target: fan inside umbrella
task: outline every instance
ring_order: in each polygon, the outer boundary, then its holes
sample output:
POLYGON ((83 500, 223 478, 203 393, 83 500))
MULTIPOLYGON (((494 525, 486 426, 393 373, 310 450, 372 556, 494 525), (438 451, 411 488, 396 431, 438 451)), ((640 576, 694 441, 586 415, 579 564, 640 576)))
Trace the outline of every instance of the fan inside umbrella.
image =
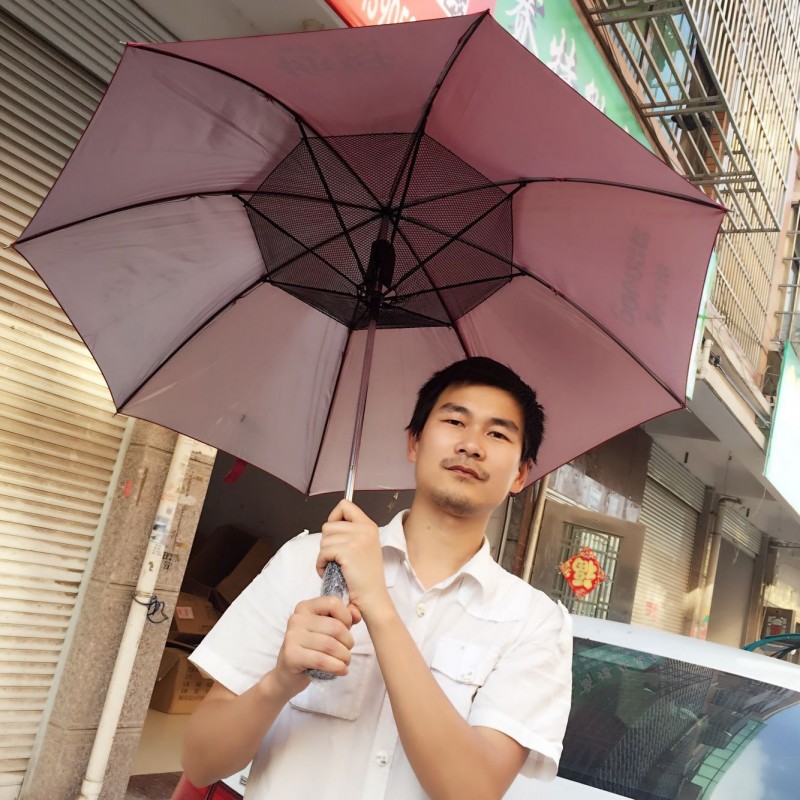
MULTIPOLYGON (((394 270, 383 270, 377 281, 381 307, 377 322, 380 328, 447 326, 485 300, 522 271, 513 264, 512 198, 521 183, 499 187, 429 136, 417 132, 326 137, 306 136, 252 193, 237 195, 245 204, 266 267, 261 282, 270 282, 354 330, 366 328, 370 317, 369 298, 376 282, 369 269, 374 243, 387 240, 393 249, 394 270)), ((384 254, 383 265, 392 261, 392 254, 384 254)))

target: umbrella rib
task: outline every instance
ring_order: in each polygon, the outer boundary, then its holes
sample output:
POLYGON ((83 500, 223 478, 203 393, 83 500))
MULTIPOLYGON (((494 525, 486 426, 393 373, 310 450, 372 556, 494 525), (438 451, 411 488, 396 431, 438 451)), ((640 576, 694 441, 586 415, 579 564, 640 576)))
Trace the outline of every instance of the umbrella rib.
POLYGON ((336 378, 327 411, 322 433, 312 469, 306 489, 304 494, 309 495, 316 474, 319 462, 321 456, 322 448, 332 415, 333 406, 337 395, 338 389, 343 373, 345 364, 350 348, 358 307, 355 307, 348 330, 347 339, 345 343, 337 372, 336 378))
POLYGON ((265 279, 270 280, 280 271, 289 265, 292 261, 305 255, 311 255, 317 258, 321 261, 329 268, 356 288, 360 285, 343 273, 327 260, 310 247, 306 245, 265 214, 255 207, 247 200, 238 193, 232 195, 265 221, 272 225, 281 233, 289 238, 297 244, 304 248, 305 252, 291 261, 280 264, 274 270, 270 272, 265 263, 265 279))
POLYGON ((386 291, 396 291, 398 287, 448 247, 456 241, 464 241, 460 238, 468 231, 503 204, 513 198, 515 194, 523 188, 525 184, 519 184, 515 189, 508 193, 501 199, 487 209, 461 229, 455 233, 445 233, 425 224, 420 223, 416 219, 405 217, 406 221, 419 225, 446 237, 447 241, 418 263, 416 267, 404 275, 386 291))
MULTIPOLYGON (((238 301, 249 294, 261 284, 268 282, 272 282, 269 274, 265 274, 249 284, 234 297, 229 300, 216 311, 168 354, 122 401, 118 407, 123 408, 141 389, 146 383, 187 345, 203 331, 219 316, 238 301)), ((336 272, 358 289, 357 284, 328 264, 336 272)), ((306 248, 308 252, 326 263, 322 257, 306 248)), ((264 218, 280 230, 280 226, 264 216, 264 218)), ((355 298, 355 295, 335 292, 349 298, 355 298)), ((239 198, 246 206, 247 202, 243 198, 239 198)), ((288 287, 292 284, 283 284, 288 287)), ((298 242, 301 246, 305 247, 302 243, 298 242)), ((258 213, 258 209, 253 209, 258 213)))
POLYGON ((298 123, 302 126, 304 125, 315 134, 315 136, 335 157, 350 174, 359 184, 362 188, 372 199, 378 207, 382 207, 380 200, 361 177, 350 164, 338 151, 331 143, 330 139, 337 137, 324 137, 320 135, 309 125, 303 119, 297 116, 298 123))
POLYGON ((358 301, 358 297, 350 293, 317 286, 313 286, 302 284, 270 280, 269 283, 281 289, 294 289, 307 290, 315 292, 324 293, 326 296, 331 295, 358 301))
POLYGON ((403 174, 407 169, 405 183, 399 203, 396 210, 396 216, 391 238, 393 244, 405 205, 420 147, 430 113, 434 102, 445 80, 456 60, 478 27, 489 14, 487 9, 477 17, 459 39, 454 49, 443 68, 427 100, 421 116, 415 130, 413 139, 406 156, 400 164, 394 183, 389 195, 389 207, 393 205, 395 196, 403 174))
POLYGON ((252 89, 281 108, 295 120, 299 125, 304 126, 325 144, 351 173, 378 205, 381 203, 378 199, 342 156, 332 147, 324 136, 312 125, 288 105, 256 84, 219 67, 213 66, 198 60, 177 54, 165 52, 136 42, 135 47, 153 54, 182 61, 225 76, 252 89))
POLYGON ((438 294, 442 290, 454 289, 500 281, 507 282, 515 278, 524 277, 529 277, 527 273, 519 272, 508 276, 508 275, 486 278, 480 278, 448 284, 442 287, 432 286, 432 288, 418 290, 401 296, 402 301, 418 297, 435 292, 438 294))
POLYGON ((404 206, 405 210, 429 203, 445 199, 462 196, 470 193, 483 191, 494 188, 502 189, 503 187, 510 186, 525 185, 532 181, 529 179, 518 179, 498 182, 488 182, 478 185, 454 190, 409 201, 404 206))
POLYGON ((389 206, 393 206, 394 195, 402 175, 408 165, 405 183, 399 205, 396 210, 392 212, 394 217, 394 222, 391 237, 392 244, 394 243, 402 216, 403 209, 416 163, 424 131, 420 130, 413 134, 412 144, 407 155, 400 164, 393 189, 390 195, 389 206))
POLYGON ((299 122, 301 135, 316 171, 326 193, 331 206, 341 227, 348 244, 355 259, 359 270, 366 279, 366 270, 362 263, 348 230, 336 201, 329 186, 317 157, 312 148, 303 122, 299 122))
POLYGON ((222 313, 238 300, 244 297, 256 288, 259 284, 264 283, 264 278, 262 277, 250 284, 233 299, 227 302, 210 316, 202 325, 195 329, 166 356, 162 359, 156 367, 149 371, 148 375, 135 387, 125 397, 117 406, 121 411, 152 377, 156 374, 180 351, 208 327, 222 313))
MULTIPOLYGON (((454 332, 459 344, 466 356, 470 354, 460 331, 456 324, 456 320, 452 318, 447 306, 428 271, 427 271, 423 265, 422 269, 431 286, 436 289, 439 302, 447 317, 450 322, 450 326, 454 332)), ((399 235, 403 240, 418 263, 420 259, 415 249, 402 230, 398 230, 399 235)), ((434 320, 433 318, 415 311, 404 309, 405 313, 413 314, 427 319, 434 320)))
MULTIPOLYGON (((470 189, 460 190, 409 202, 406 208, 495 186, 500 187, 510 185, 524 186, 535 183, 578 183, 613 187, 657 195, 714 209, 724 211, 721 205, 710 200, 688 197, 679 193, 607 180, 593 179, 547 177, 549 178, 522 178, 510 181, 491 183, 470 189)), ((115 214, 164 203, 174 202, 197 198, 228 196, 237 197, 238 190, 222 190, 216 191, 195 192, 164 197, 135 203, 108 210, 64 224, 53 227, 32 235, 23 235, 14 241, 13 245, 28 243, 44 236, 115 214)), ((247 194, 258 194, 248 189, 247 194)), ((353 205, 357 208, 368 208, 353 205)))
POLYGON ((420 132, 424 132, 425 127, 434 102, 446 78, 458 57, 479 26, 490 14, 490 10, 486 10, 479 14, 467 30, 462 34, 449 58, 442 70, 429 96, 417 127, 420 132))
MULTIPOLYGON (((219 197, 232 197, 239 200, 250 207, 258 213, 258 211, 243 198, 241 190, 218 190, 220 191, 197 192, 186 194, 174 195, 135 203, 108 210, 64 224, 53 227, 32 235, 19 237, 13 244, 21 244, 33 241, 41 237, 62 231, 76 226, 119 213, 123 213, 161 204, 183 201, 195 198, 201 199, 219 197)), ((359 225, 373 221, 378 215, 375 209, 365 206, 343 203, 343 205, 375 213, 375 217, 359 225)), ((252 195, 272 194, 272 193, 247 190, 245 194, 252 195)), ((302 200, 317 200, 317 198, 294 195, 287 195, 302 200)), ((319 200, 320 204, 327 201, 319 200)), ((275 192, 276 196, 282 196, 275 192)), ((352 230, 357 229, 355 225, 352 230)))
MULTIPOLYGON (((168 354, 126 397, 117 405, 121 410, 142 388, 145 384, 167 364, 181 350, 206 329, 225 311, 241 299, 246 296, 261 284, 268 282, 263 276, 250 284, 216 311, 168 354)), ((324 291, 331 294, 337 294, 353 299, 354 295, 317 289, 317 291, 324 291)), ((275 283, 276 287, 283 290, 282 286, 275 283)), ((291 284, 283 284, 287 286, 294 286, 291 284)), ((297 287, 311 289, 312 287, 297 287)))
MULTIPOLYGON (((497 254, 481 246, 466 240, 461 240, 462 243, 479 251, 489 255, 519 271, 552 292, 568 304, 610 338, 656 381, 665 391, 683 407, 685 402, 657 375, 613 333, 590 313, 541 277, 536 275, 529 270, 513 261, 497 254)), ((438 233, 443 233, 430 226, 417 222, 424 227, 438 233)))
MULTIPOLYGON (((439 292, 438 299, 445 313, 450 321, 450 325, 462 350, 467 357, 471 354, 457 324, 457 320, 452 318, 445 302, 439 292)), ((419 262, 420 258, 412 244, 403 231, 399 230, 399 234, 414 257, 419 262)), ((435 287, 435 283, 425 267, 423 265, 423 271, 430 284, 435 287)), ((407 313, 415 314, 422 317, 433 320, 433 318, 426 315, 422 315, 417 312, 404 309, 407 313)))
MULTIPOLYGON (((265 190, 248 190, 246 193, 252 196, 270 196, 285 199, 292 199, 318 203, 326 206, 329 205, 329 201, 323 198, 291 192, 284 192, 265 190)), ((360 210, 368 211, 374 214, 379 214, 380 209, 372 206, 340 200, 336 201, 339 206, 360 210)))
POLYGON ((210 65, 197 59, 174 53, 163 51, 150 46, 146 43, 134 43, 126 46, 149 52, 155 55, 190 63, 203 69, 223 75, 254 90, 268 100, 276 104, 289 114, 294 120, 303 124, 317 136, 323 138, 317 130, 288 105, 259 86, 239 76, 219 67, 210 65))
POLYGON ((178 202, 196 198, 200 199, 218 197, 235 197, 235 190, 219 190, 221 191, 198 192, 169 196, 135 203, 111 209, 76 220, 56 226, 32 235, 22 236, 15 241, 13 245, 31 242, 41 237, 55 233, 112 215, 125 212, 172 202, 178 202))
POLYGON ((679 193, 632 184, 628 184, 611 180, 584 178, 556 177, 527 177, 511 180, 485 183, 477 186, 460 189, 410 201, 405 205, 406 209, 432 202, 459 196, 492 188, 499 188, 516 185, 523 186, 540 183, 571 183, 604 186, 632 191, 637 191, 656 195, 720 210, 724 210, 719 204, 711 200, 686 196, 679 193))
MULTIPOLYGON (((408 248, 412 255, 415 261, 419 264, 422 260, 411 242, 402 230, 398 229, 400 237, 408 248)), ((444 312, 449 319, 450 315, 447 307, 439 293, 438 298, 444 312)), ((435 287, 436 285, 423 266, 423 270, 431 286, 435 287)))
MULTIPOLYGON (((308 252, 303 252, 283 262, 270 273, 270 279, 280 272, 308 254, 308 252)), ((355 224, 348 229, 351 233, 357 231, 380 218, 377 214, 372 217, 355 224)), ((339 232, 321 241, 314 246, 316 250, 334 242, 343 236, 343 232, 339 232)), ((356 289, 360 286, 348 278, 356 289)), ((315 252, 312 253, 317 257, 323 259, 315 252)), ((343 273, 339 272, 340 276, 343 273)))

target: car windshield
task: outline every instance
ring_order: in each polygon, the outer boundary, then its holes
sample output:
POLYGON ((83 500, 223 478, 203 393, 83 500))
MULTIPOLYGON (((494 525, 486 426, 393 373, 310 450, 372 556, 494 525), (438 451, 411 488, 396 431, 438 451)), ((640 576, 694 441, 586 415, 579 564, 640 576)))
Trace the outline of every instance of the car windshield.
POLYGON ((800 693, 695 664, 578 638, 574 642, 573 677, 573 706, 565 738, 559 776, 637 800, 695 800, 702 797, 717 800, 795 800, 798 795, 796 761, 800 752, 800 693))

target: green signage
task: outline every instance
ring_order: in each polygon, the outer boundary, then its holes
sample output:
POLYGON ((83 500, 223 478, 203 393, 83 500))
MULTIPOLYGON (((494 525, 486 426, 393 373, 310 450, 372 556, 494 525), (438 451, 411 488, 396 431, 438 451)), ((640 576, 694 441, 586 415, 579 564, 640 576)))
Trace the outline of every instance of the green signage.
POLYGON ((640 142, 649 148, 649 143, 626 99, 612 75, 604 59, 569 0, 496 0, 493 17, 519 41, 572 87, 640 142))
POLYGON ((793 345, 787 341, 784 348, 783 361, 770 432, 764 474, 775 489, 796 512, 800 513, 800 481, 798 477, 800 470, 800 358, 793 345))

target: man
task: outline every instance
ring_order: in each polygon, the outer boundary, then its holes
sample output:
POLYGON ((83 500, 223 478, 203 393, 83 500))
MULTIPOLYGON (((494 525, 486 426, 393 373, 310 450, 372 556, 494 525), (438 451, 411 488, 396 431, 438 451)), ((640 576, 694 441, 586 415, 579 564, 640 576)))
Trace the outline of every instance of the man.
POLYGON ((288 542, 226 613, 191 659, 217 681, 188 724, 184 754, 184 771, 195 785, 206 785, 255 761, 248 782, 247 800, 343 799, 501 798, 519 772, 549 780, 555 775, 569 709, 571 686, 571 631, 566 611, 492 561, 484 533, 491 513, 510 494, 522 490, 541 441, 544 416, 533 391, 509 369, 488 358, 470 358, 443 369, 422 387, 408 430, 408 459, 415 464, 416 490, 412 506, 380 530, 354 503, 341 501, 318 535, 302 535, 288 542), (317 595, 326 562, 338 561, 348 583, 349 603, 317 595), (309 681, 309 668, 341 676, 331 681, 309 681))

